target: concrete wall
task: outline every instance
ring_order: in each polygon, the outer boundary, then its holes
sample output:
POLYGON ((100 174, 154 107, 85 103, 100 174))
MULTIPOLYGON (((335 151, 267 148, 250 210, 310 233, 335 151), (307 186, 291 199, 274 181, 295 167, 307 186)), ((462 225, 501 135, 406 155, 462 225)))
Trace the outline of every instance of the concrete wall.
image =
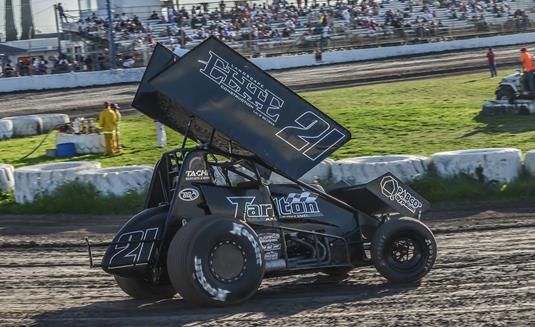
MULTIPOLYGON (((264 70, 286 69, 291 68, 311 66, 377 59, 381 59, 404 56, 476 48, 503 46, 532 42, 535 38, 535 32, 518 34, 450 41, 422 44, 339 51, 324 53, 322 62, 317 62, 312 54, 259 58, 251 60, 264 70)), ((125 69, 105 71, 61 74, 0 79, 0 93, 18 91, 67 88, 137 82, 141 79, 144 68, 125 69)))

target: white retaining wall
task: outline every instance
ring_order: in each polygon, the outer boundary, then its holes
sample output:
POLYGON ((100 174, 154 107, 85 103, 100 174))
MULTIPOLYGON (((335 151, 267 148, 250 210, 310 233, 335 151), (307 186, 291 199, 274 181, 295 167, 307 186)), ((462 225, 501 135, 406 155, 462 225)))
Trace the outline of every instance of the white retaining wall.
MULTIPOLYGON (((301 67, 378 59, 431 53, 438 52, 470 49, 475 48, 492 47, 527 43, 535 40, 535 32, 460 40, 398 46, 372 48, 325 52, 321 62, 316 61, 313 54, 259 58, 250 60, 265 70, 285 69, 301 67)), ((131 69, 119 69, 107 71, 87 72, 7 78, 0 79, 0 93, 17 91, 68 88, 139 82, 145 68, 133 68, 131 69)))
MULTIPOLYGON (((444 178, 450 178, 463 174, 478 178, 482 177, 489 182, 507 183, 517 179, 522 168, 521 151, 514 148, 493 148, 444 152, 433 154, 430 158, 406 155, 395 155, 349 158, 336 161, 327 158, 300 179, 308 183, 313 183, 318 179, 321 184, 326 185, 342 181, 353 185, 366 183, 388 172, 406 182, 410 182, 425 177, 430 167, 434 168, 438 175, 444 178)), ((15 170, 15 194, 17 203, 32 202, 38 195, 51 192, 68 181, 77 180, 94 184, 100 192, 122 196, 130 190, 140 191, 149 185, 153 169, 152 166, 134 166, 114 167, 101 169, 98 162, 64 162, 24 167, 15 170)), ((527 152, 524 162, 525 169, 535 177, 535 150, 527 152)), ((275 174, 271 179, 271 183, 285 183, 287 180, 275 174)), ((3 184, 0 177, 0 188, 2 185, 8 190, 14 186, 6 181, 10 179, 6 177, 3 184)), ((4 165, 8 171, 11 166, 4 165)))

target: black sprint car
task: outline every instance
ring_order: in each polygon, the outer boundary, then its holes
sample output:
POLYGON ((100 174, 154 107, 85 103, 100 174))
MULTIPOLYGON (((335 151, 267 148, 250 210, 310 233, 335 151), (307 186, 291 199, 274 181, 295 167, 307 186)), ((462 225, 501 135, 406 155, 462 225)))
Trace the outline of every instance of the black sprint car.
POLYGON ((91 247, 108 246, 99 266, 114 276, 119 287, 134 298, 169 298, 178 293, 185 299, 200 305, 229 305, 244 301, 254 294, 265 277, 317 272, 343 276, 356 266, 373 265, 390 282, 415 282, 423 278, 433 266, 437 251, 433 234, 418 218, 429 206, 428 202, 390 173, 365 185, 355 186, 338 184, 325 191, 321 186, 302 183, 299 178, 351 138, 349 131, 217 39, 209 38, 180 58, 161 45, 156 47, 133 102, 135 108, 185 136, 181 147, 163 154, 156 166, 144 210, 127 221, 111 242, 106 244, 88 244, 92 264, 91 247), (288 184, 270 184, 268 180, 273 172, 286 177, 288 184), (186 139, 195 142, 197 146, 187 147, 186 139))

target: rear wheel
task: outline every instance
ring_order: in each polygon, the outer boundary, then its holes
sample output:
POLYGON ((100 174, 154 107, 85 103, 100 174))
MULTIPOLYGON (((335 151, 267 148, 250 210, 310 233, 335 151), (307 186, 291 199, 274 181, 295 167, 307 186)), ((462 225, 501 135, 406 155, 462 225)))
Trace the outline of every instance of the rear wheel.
POLYGON ((515 93, 511 87, 507 86, 500 86, 497 92, 496 93, 496 99, 499 100, 508 100, 511 104, 515 102, 516 97, 515 93))
POLYGON ((371 245, 371 253, 372 261, 379 273, 392 282, 398 283, 419 281, 430 271, 435 261, 437 251, 435 238, 429 228, 416 219, 403 217, 405 218, 390 220, 380 226, 374 235, 371 245))
POLYGON ((194 219, 183 227, 175 234, 168 251, 167 264, 169 277, 175 289, 186 300, 199 305, 221 306, 240 303, 246 300, 256 292, 263 278, 264 270, 263 254, 260 243, 256 234, 249 226, 237 220, 219 216, 207 216, 194 219))
POLYGON ((131 278, 123 277, 115 275, 115 279, 119 287, 126 293, 132 297, 136 299, 163 299, 172 298, 176 293, 176 292, 172 285, 168 284, 156 285, 144 280, 136 278, 131 278))

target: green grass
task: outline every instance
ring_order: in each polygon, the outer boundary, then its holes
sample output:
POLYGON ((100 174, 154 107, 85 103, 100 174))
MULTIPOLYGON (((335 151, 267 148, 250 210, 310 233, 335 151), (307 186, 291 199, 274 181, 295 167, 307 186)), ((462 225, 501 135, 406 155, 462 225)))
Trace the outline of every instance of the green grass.
POLYGON ((132 214, 141 211, 143 207, 145 197, 145 193, 130 192, 123 196, 115 196, 100 194, 93 185, 72 182, 64 185, 53 192, 38 198, 33 203, 23 204, 16 204, 13 193, 0 193, 0 214, 39 214, 68 213, 75 214, 79 213, 90 214, 132 214))
MULTIPOLYGON (((335 159, 347 157, 386 154, 410 154, 429 155, 436 152, 451 150, 492 147, 517 147, 524 151, 535 149, 535 116, 523 116, 513 115, 493 117, 483 117, 479 115, 483 102, 494 97, 494 90, 500 78, 489 79, 486 73, 404 82, 304 93, 304 97, 350 130, 353 136, 351 140, 333 155, 335 159)), ((84 155, 67 160, 98 160, 104 167, 121 165, 154 164, 159 158, 162 151, 156 147, 155 130, 153 121, 141 115, 124 117, 121 127, 121 140, 126 146, 122 154, 112 157, 100 155, 84 155)), ((13 139, 0 142, 0 163, 9 163, 18 167, 31 164, 66 160, 45 157, 45 148, 54 148, 54 134, 47 141, 35 154, 24 160, 17 160, 36 146, 43 136, 13 139)), ((178 147, 182 139, 180 135, 168 129, 168 149, 178 147)))
POLYGON ((517 203, 533 203, 535 200, 535 178, 524 171, 517 180, 508 184, 502 185, 495 183, 485 183, 465 175, 458 176, 454 178, 446 180, 439 177, 432 172, 424 178, 411 183, 411 187, 429 201, 433 207, 443 207, 452 204, 466 206, 476 206, 489 204, 498 205, 517 203))
POLYGON ((334 154, 334 158, 368 155, 395 154, 413 154, 428 155, 441 151, 493 147, 517 147, 524 151, 535 149, 535 116, 526 116, 512 115, 493 117, 486 117, 478 115, 485 100, 494 98, 494 91, 499 79, 489 79, 486 74, 471 74, 461 76, 399 83, 375 85, 365 87, 308 93, 305 97, 350 130, 353 137, 349 142, 334 154))

